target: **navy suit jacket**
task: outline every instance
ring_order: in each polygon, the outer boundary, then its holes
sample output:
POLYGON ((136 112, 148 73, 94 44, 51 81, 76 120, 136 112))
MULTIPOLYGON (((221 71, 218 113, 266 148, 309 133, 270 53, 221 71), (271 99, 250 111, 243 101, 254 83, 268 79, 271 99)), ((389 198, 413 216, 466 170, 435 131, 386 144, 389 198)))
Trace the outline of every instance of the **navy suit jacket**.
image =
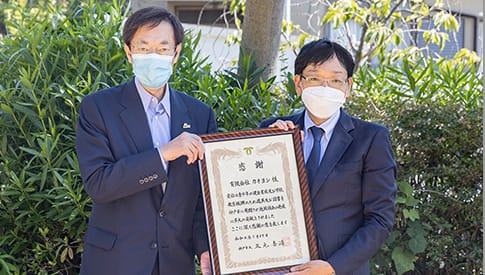
MULTIPOLYGON (((198 167, 197 163, 190 165, 186 165, 186 156, 170 162, 168 171, 164 170, 158 151, 154 148, 146 115, 133 80, 118 86, 107 89, 85 96, 81 104, 77 131, 76 146, 80 169, 85 189, 93 201, 92 210, 84 242, 84 248, 81 267, 81 274, 128 274, 151 274, 158 254, 160 274, 195 274, 194 255, 199 255, 208 248, 207 234, 198 167), (166 189, 163 195, 161 185, 166 182, 166 189)), ((170 89, 171 117, 171 134, 172 140, 184 131, 200 135, 217 131, 214 114, 211 108, 203 103, 185 94, 170 89)))
MULTIPOLYGON (((388 130, 382 126, 351 117, 341 109, 341 114, 322 160, 311 189, 311 198, 313 214, 320 258, 329 262, 333 267, 338 275, 347 274, 369 274, 369 259, 374 255, 389 236, 394 223, 396 186, 395 182, 396 168, 388 130)), ((278 119, 285 120, 290 120, 304 130, 304 112, 291 116, 269 119, 261 123, 260 127, 267 127, 278 119)))

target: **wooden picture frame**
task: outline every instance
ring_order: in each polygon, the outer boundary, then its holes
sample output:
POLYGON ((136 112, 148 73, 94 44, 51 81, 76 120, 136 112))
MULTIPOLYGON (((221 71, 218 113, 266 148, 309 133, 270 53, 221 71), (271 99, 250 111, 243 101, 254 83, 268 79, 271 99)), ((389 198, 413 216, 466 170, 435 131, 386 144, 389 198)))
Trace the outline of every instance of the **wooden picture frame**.
POLYGON ((315 237, 309 190, 306 176, 300 130, 297 128, 287 131, 271 128, 223 133, 211 134, 201 136, 205 147, 205 155, 199 166, 209 235, 211 260, 214 274, 283 274, 289 271, 290 267, 318 258, 318 250, 315 237))

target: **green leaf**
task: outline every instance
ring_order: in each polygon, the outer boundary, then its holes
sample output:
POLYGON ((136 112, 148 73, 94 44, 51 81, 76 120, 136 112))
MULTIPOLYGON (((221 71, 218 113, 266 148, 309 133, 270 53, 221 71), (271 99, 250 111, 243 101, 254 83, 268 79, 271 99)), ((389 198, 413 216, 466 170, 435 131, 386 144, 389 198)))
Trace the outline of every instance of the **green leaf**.
POLYGON ((400 191, 404 193, 407 197, 412 197, 413 189, 413 188, 409 183, 401 181, 402 182, 398 182, 398 187, 400 191))
POLYGON ((39 157, 41 153, 39 152, 34 149, 28 148, 29 147, 25 147, 21 146, 23 147, 19 147, 19 149, 28 153, 34 156, 39 157))
POLYGON ((419 200, 412 197, 408 197, 405 202, 406 206, 409 206, 410 207, 418 205, 419 201, 419 200))
POLYGON ((409 240, 408 244, 413 253, 417 254, 419 253, 423 253, 425 250, 427 246, 427 242, 423 235, 419 235, 409 240))
POLYGON ((395 247, 393 250, 392 254, 392 258, 397 271, 399 275, 411 270, 414 270, 414 261, 415 257, 414 256, 411 252, 407 250, 405 251, 400 247, 395 247))
POLYGON ((68 255, 70 259, 74 259, 74 252, 72 248, 70 247, 68 247, 68 255))
POLYGON ((3 103, 0 105, 0 109, 5 112, 11 114, 13 114, 13 110, 12 109, 9 105, 3 103))
POLYGON ((403 213, 404 217, 411 220, 411 221, 415 221, 415 220, 419 219, 419 212, 415 209, 403 209, 403 213))
POLYGON ((68 248, 67 247, 61 252, 60 259, 61 263, 64 263, 65 260, 68 252, 68 248))
POLYGON ((396 199, 396 203, 399 204, 405 204, 407 200, 405 200, 407 199, 401 196, 397 196, 396 199))
POLYGON ((408 245, 412 252, 416 254, 419 253, 423 253, 425 250, 427 246, 427 242, 425 238, 425 231, 421 223, 419 222, 412 222, 408 227, 406 231, 407 235, 411 238, 408 242, 408 245))
POLYGON ((413 222, 411 223, 410 223, 406 232, 408 235, 408 236, 412 237, 421 236, 419 235, 424 236, 425 232, 423 227, 421 223, 417 222, 413 222))

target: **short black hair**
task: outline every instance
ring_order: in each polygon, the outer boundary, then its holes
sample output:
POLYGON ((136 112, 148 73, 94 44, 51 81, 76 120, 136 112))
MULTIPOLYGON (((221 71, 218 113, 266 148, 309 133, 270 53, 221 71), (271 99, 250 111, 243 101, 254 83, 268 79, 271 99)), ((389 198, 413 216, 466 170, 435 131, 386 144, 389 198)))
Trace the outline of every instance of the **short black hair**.
POLYGON ((148 26, 153 28, 157 26, 163 21, 165 21, 171 24, 173 29, 175 38, 176 46, 183 42, 184 36, 184 30, 182 25, 179 19, 174 15, 167 10, 161 7, 152 6, 150 7, 142 8, 134 13, 128 18, 124 24, 122 33, 124 42, 129 47, 131 46, 131 42, 137 30, 142 27, 148 26))
POLYGON ((333 42, 327 39, 321 39, 310 42, 303 46, 296 58, 294 67, 295 75, 300 75, 307 66, 312 65, 318 65, 323 63, 335 56, 341 64, 347 71, 347 78, 352 76, 355 64, 352 56, 349 51, 342 46, 335 42, 333 42))

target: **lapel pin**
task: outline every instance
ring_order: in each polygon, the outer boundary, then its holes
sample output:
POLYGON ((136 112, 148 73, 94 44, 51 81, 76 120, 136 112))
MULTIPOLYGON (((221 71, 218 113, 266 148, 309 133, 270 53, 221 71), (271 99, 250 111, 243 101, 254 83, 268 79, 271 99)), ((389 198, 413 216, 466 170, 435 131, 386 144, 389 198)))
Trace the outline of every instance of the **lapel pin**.
POLYGON ((185 129, 190 128, 191 128, 191 125, 187 123, 184 123, 182 127, 185 129))

